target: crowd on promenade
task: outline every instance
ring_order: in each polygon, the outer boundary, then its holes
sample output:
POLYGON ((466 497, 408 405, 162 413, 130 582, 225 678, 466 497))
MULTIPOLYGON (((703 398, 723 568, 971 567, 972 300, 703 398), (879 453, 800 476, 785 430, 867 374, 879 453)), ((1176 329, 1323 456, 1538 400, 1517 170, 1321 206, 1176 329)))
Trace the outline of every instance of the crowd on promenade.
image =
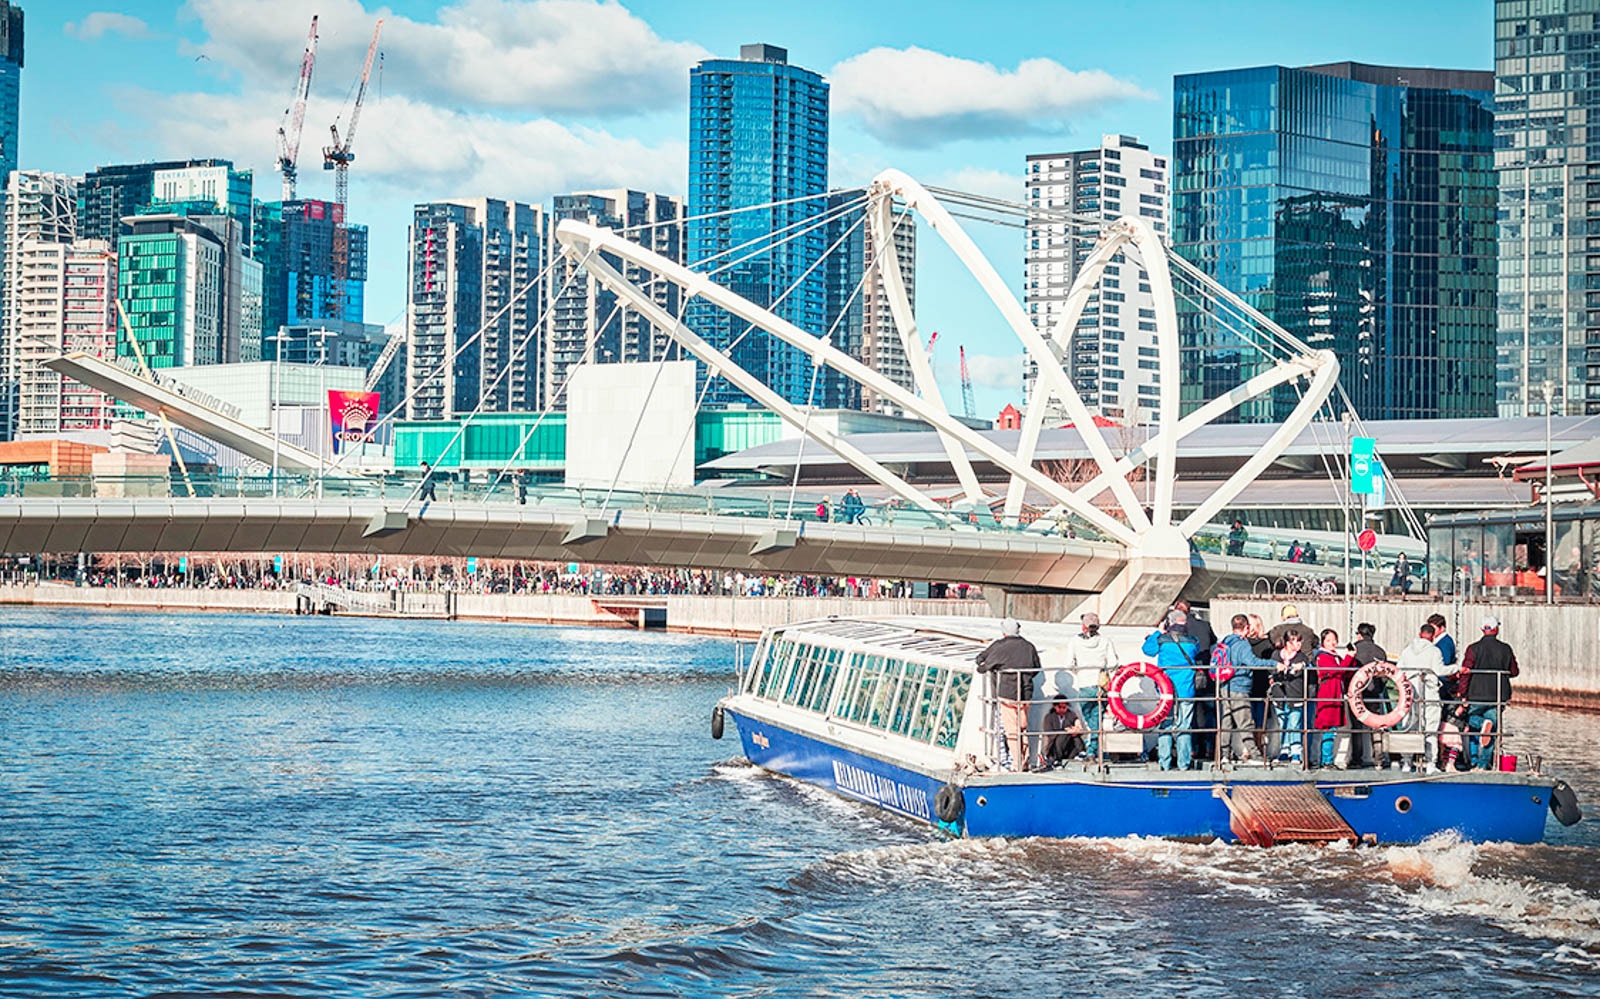
POLYGON ((1003 623, 1003 635, 979 657, 979 672, 995 673, 996 749, 1003 764, 1048 768, 1070 759, 1099 758, 1099 738, 1105 731, 1152 728, 1155 758, 1162 770, 1202 768, 1214 762, 1237 766, 1288 764, 1314 768, 1390 768, 1428 772, 1496 768, 1504 711, 1520 668, 1495 616, 1484 616, 1477 639, 1460 651, 1443 615, 1431 614, 1391 657, 1368 622, 1359 624, 1347 642, 1333 628, 1314 629, 1292 604, 1283 606, 1280 621, 1269 629, 1257 615, 1233 615, 1220 639, 1207 620, 1180 599, 1136 650, 1118 650, 1093 613, 1083 615, 1064 663, 1043 663, 1014 620, 1003 623), (1161 699, 1137 715, 1129 703, 1148 696, 1133 692, 1138 678, 1153 679, 1161 699), (1035 698, 1044 670, 1066 674, 1068 681, 1054 680, 1055 696, 1035 698), (1031 742, 1027 730, 1031 704, 1049 704, 1031 742), (1151 662, 1133 666, 1141 655, 1151 662))
MULTIPOLYGON (((86 569, 80 574, 69 564, 43 578, 97 588, 275 590, 305 582, 369 592, 385 591, 589 595, 682 595, 752 597, 844 597, 882 599, 921 596, 937 599, 982 598, 981 589, 963 584, 931 583, 923 588, 905 580, 794 574, 757 574, 700 570, 494 561, 473 572, 460 565, 433 565, 422 571, 378 564, 360 570, 324 559, 324 564, 293 564, 276 571, 271 561, 240 564, 189 556, 182 562, 171 556, 155 566, 137 565, 86 569)), ((37 570, 9 573, 7 581, 15 583, 39 582, 37 570)))

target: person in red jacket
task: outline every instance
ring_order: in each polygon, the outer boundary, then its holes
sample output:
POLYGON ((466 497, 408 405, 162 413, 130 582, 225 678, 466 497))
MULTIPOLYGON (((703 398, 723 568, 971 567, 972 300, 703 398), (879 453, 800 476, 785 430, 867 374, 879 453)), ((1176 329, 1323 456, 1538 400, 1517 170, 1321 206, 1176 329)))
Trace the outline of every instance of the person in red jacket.
POLYGON ((1355 666, 1353 656, 1339 654, 1339 635, 1332 629, 1324 629, 1320 634, 1320 646, 1312 661, 1317 674, 1317 682, 1313 726, 1319 732, 1320 754, 1309 757, 1324 766, 1335 765, 1337 739, 1346 726, 1344 697, 1347 684, 1355 666))

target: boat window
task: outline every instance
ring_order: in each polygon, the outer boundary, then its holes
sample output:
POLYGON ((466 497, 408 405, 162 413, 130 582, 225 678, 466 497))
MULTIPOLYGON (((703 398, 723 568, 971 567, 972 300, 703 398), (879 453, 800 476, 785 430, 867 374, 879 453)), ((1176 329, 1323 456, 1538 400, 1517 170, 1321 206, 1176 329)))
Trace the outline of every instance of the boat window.
POLYGON ((773 647, 763 667, 761 674, 756 680, 752 689, 759 696, 776 699, 782 676, 793 659, 795 643, 785 638, 780 638, 773 643, 773 647))
POLYGON ((800 703, 800 697, 804 691, 806 682, 819 655, 819 649, 808 644, 802 644, 797 647, 793 668, 784 683, 782 696, 778 699, 785 703, 794 704, 800 703))
POLYGON ((905 663, 901 660, 886 657, 880 682, 874 693, 870 714, 865 720, 867 724, 879 728, 887 728, 891 717, 905 663))
POLYGON ((858 653, 858 672, 852 685, 841 698, 840 716, 848 720, 865 722, 869 714, 869 707, 873 699, 874 692, 882 677, 884 656, 858 653))
POLYGON ((950 671, 929 666, 925 680, 918 693, 912 716, 913 721, 909 734, 915 740, 925 742, 930 741, 936 719, 935 712, 948 681, 950 671))
POLYGON ((972 682, 972 675, 967 673, 954 673, 942 708, 939 712, 934 738, 937 745, 951 749, 955 747, 972 682))
POLYGON ((842 651, 830 648, 818 648, 813 667, 803 694, 803 701, 797 703, 813 711, 822 711, 826 706, 842 651))

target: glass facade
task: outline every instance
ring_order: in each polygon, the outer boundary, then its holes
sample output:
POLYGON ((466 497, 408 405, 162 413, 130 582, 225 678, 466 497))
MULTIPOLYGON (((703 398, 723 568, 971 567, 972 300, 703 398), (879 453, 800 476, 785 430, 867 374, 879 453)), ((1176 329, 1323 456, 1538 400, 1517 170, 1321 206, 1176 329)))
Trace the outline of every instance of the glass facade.
MULTIPOLYGON (((816 265, 829 245, 826 227, 810 225, 826 212, 829 86, 818 73, 787 64, 787 51, 770 45, 743 46, 740 60, 705 60, 691 69, 687 259, 696 270, 719 270, 714 280, 808 332, 821 337, 828 329, 826 268, 816 265), (706 218, 702 216, 753 206, 767 207, 706 218), (777 246, 775 240, 798 233, 794 238, 777 246)), ((787 400, 804 405, 810 395, 812 367, 805 355, 765 334, 745 335, 747 324, 699 300, 689 307, 688 325, 787 400)), ((713 404, 741 401, 746 397, 720 378, 707 391, 706 402, 713 404)), ((819 378, 819 382, 839 377, 825 369, 819 378)))
MULTIPOLYGON (((106 166, 87 174, 80 185, 78 197, 79 238, 105 240, 116 248, 124 232, 123 219, 146 210, 157 200, 155 184, 157 174, 173 171, 187 171, 218 167, 231 169, 231 161, 215 159, 192 160, 106 166)), ((228 213, 248 225, 250 221, 248 190, 243 191, 245 200, 240 206, 238 186, 250 184, 251 173, 234 171, 230 176, 225 194, 228 213)))
POLYGON ((1497 371, 1497 407, 1500 416, 1541 415, 1544 411, 1544 383, 1551 382, 1557 413, 1600 414, 1600 131, 1589 133, 1600 118, 1600 0, 1496 0, 1495 9, 1496 159, 1499 169, 1500 251, 1497 371))
MULTIPOLYGON (((1491 74, 1481 72, 1393 68, 1340 63, 1299 69, 1273 65, 1175 77, 1172 228, 1174 249, 1300 339, 1340 357, 1342 385, 1361 416, 1379 419, 1474 417, 1494 414, 1496 226, 1491 74)), ((1180 300, 1185 409, 1192 409, 1249 378, 1266 359, 1252 346, 1180 300)), ((1234 418, 1261 421, 1282 419, 1297 400, 1288 387, 1240 408, 1234 418)))
POLYGON ((18 135, 20 100, 20 80, 24 62, 24 13, 19 7, 5 0, 0 0, 0 171, 0 186, 18 166, 18 135))
POLYGON ((362 323, 364 315, 364 284, 367 274, 367 227, 348 226, 348 259, 343 269, 335 262, 334 231, 341 216, 339 206, 328 201, 304 200, 257 204, 255 213, 254 256, 262 263, 264 284, 263 329, 269 338, 284 326, 297 326, 322 321, 362 323))
POLYGON ((1557 503, 1553 509, 1550 543, 1554 557, 1546 558, 1547 539, 1544 509, 1538 506, 1522 510, 1456 515, 1432 518, 1427 525, 1429 588, 1445 594, 1544 595, 1547 563, 1555 581, 1555 595, 1562 598, 1600 598, 1600 504, 1557 503))

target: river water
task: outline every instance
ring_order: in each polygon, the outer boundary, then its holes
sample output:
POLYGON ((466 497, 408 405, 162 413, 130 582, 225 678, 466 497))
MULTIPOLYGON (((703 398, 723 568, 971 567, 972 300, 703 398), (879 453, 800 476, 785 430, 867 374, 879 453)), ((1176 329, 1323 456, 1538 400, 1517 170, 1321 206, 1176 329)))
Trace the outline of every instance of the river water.
MULTIPOLYGON (((0 996, 1251 996, 1600 995, 1600 823, 1588 820, 1533 848, 1434 842, 1408 848, 1271 850, 1149 841, 943 841, 926 828, 750 768, 734 742, 707 736, 709 708, 730 683, 731 643, 700 638, 561 628, 264 616, 114 614, 0 608, 0 996)), ((1520 708, 1515 717, 1592 811, 1600 810, 1597 716, 1520 708)))

